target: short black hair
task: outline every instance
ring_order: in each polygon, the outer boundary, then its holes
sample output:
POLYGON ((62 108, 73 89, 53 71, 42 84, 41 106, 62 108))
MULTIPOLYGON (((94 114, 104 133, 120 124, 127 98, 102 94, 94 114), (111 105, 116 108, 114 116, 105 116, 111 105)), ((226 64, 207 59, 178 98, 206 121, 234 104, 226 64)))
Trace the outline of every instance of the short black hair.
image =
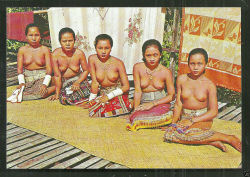
POLYGON ((161 54, 162 54, 162 50, 163 50, 161 45, 159 41, 155 39, 150 39, 146 41, 145 41, 142 47, 142 51, 143 59, 141 59, 145 62, 146 62, 145 55, 144 57, 146 49, 150 46, 154 45, 157 46, 160 53, 161 54))
POLYGON ((198 54, 202 54, 203 55, 205 59, 205 62, 207 65, 208 61, 208 55, 206 50, 202 48, 196 48, 192 50, 191 50, 188 57, 188 63, 189 65, 190 57, 193 55, 198 54))
POLYGON ((94 43, 95 49, 99 40, 109 40, 109 41, 112 49, 113 45, 113 41, 112 37, 107 34, 98 34, 100 35, 96 36, 94 43))
POLYGON ((71 33, 73 36, 75 42, 75 33, 71 28, 67 27, 63 28, 59 31, 59 42, 61 42, 61 38, 64 33, 71 33))
POLYGON ((29 23, 26 27, 25 32, 26 37, 27 36, 29 28, 33 27, 37 27, 39 31, 40 34, 40 30, 38 24, 32 23, 30 25, 29 23))

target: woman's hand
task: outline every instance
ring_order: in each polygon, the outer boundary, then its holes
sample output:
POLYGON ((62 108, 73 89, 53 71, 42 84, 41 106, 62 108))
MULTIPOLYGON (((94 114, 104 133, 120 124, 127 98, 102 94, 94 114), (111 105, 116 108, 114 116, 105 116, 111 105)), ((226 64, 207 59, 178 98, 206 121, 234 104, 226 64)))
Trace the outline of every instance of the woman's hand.
POLYGON ((25 85, 25 83, 23 83, 19 85, 18 84, 17 89, 21 89, 23 85, 24 87, 25 85))
POLYGON ((59 98, 59 96, 58 95, 54 95, 49 98, 47 99, 50 101, 58 100, 59 98))
POLYGON ((135 111, 149 110, 154 107, 154 106, 153 102, 148 102, 150 103, 144 103, 140 105, 136 108, 135 107, 135 111))
POLYGON ((73 91, 76 91, 80 89, 80 83, 76 82, 74 82, 71 87, 72 92, 73 91))
POLYGON ((46 85, 42 84, 41 88, 40 86, 40 91, 39 92, 42 97, 44 97, 47 93, 48 92, 47 87, 46 85))
POLYGON ((105 104, 107 103, 109 99, 108 98, 106 95, 104 95, 97 99, 97 103, 98 102, 105 104))

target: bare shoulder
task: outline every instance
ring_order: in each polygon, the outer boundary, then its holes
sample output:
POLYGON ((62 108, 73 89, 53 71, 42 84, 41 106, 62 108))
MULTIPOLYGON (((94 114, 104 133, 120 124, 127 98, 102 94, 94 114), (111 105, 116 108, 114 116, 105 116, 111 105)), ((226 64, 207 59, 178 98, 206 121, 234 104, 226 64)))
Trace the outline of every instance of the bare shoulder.
POLYGON ((97 59, 97 55, 95 54, 93 54, 89 56, 88 59, 89 62, 95 62, 97 59))
POLYGON ((144 66, 144 62, 142 62, 134 64, 133 68, 137 70, 142 68, 144 66))
POLYGON ((51 53, 58 54, 62 52, 62 49, 59 47, 60 48, 57 48, 51 53))
POLYGON ((171 73, 170 69, 169 69, 161 64, 160 63, 161 71, 165 72, 163 73, 167 75, 171 74, 171 73))
POLYGON ((62 53, 62 49, 61 48, 57 48, 52 52, 52 56, 57 57, 55 56, 60 56, 62 53))
POLYGON ((209 78, 205 77, 204 76, 204 80, 207 86, 207 88, 214 89, 216 89, 216 86, 213 81, 212 82, 209 78))
POLYGON ((42 45, 41 47, 42 51, 48 53, 46 52, 50 52, 50 49, 46 46, 42 45))
POLYGON ((188 76, 186 75, 188 74, 182 74, 177 77, 177 81, 178 83, 182 83, 186 81, 187 81, 188 76))
POLYGON ((77 55, 84 55, 85 57, 85 53, 80 49, 76 48, 76 51, 75 51, 77 55))
POLYGON ((122 65, 120 64, 124 65, 124 62, 120 59, 116 57, 113 57, 113 56, 109 59, 113 60, 111 61, 118 65, 122 65))
POLYGON ((25 52, 28 48, 28 46, 26 45, 21 47, 20 47, 18 51, 19 52, 25 52))

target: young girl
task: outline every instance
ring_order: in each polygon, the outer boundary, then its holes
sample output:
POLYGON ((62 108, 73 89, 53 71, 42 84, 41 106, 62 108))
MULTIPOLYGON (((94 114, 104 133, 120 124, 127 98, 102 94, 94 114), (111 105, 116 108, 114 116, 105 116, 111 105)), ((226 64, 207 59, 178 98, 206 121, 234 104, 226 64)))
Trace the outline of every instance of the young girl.
POLYGON ((86 58, 84 52, 79 49, 74 48, 75 39, 75 35, 74 31, 70 28, 62 28, 59 33, 59 39, 61 47, 54 50, 52 54, 53 67, 56 84, 56 94, 49 99, 54 100, 59 99, 60 103, 66 105, 78 105, 87 102, 90 94, 90 85, 86 79, 89 72, 88 70, 86 58), (81 66, 82 72, 80 69, 81 66))
POLYGON ((92 80, 91 87, 91 93, 89 99, 90 102, 89 115, 93 117, 111 117, 129 113, 131 109, 131 105, 129 101, 127 93, 129 89, 129 84, 124 64, 121 60, 115 57, 110 55, 113 44, 113 40, 109 35, 105 34, 101 34, 96 37, 95 42, 95 47, 97 54, 91 55, 88 60, 89 64, 90 72, 92 80))
POLYGON ((170 118, 171 116, 169 110, 170 110, 170 102, 173 100, 175 92, 171 71, 160 63, 162 53, 162 49, 161 44, 156 40, 152 39, 145 42, 142 47, 143 62, 135 64, 133 70, 134 83, 135 87, 134 100, 134 113, 129 116, 130 122, 127 126, 127 130, 136 130, 140 128, 147 128, 156 127, 168 124, 171 120, 170 118), (165 92, 165 87, 167 91, 167 95, 165 92), (167 117, 168 111, 169 115, 167 117))
POLYGON ((204 75, 206 65, 208 61, 208 57, 207 53, 204 49, 200 48, 196 48, 189 53, 188 62, 190 73, 181 75, 177 79, 177 94, 176 101, 174 109, 174 114, 172 124, 167 128, 165 134, 165 140, 167 141, 185 144, 201 144, 212 145, 219 148, 223 151, 226 151, 226 148, 223 143, 228 143, 237 150, 241 152, 241 142, 236 136, 232 135, 228 135, 210 130, 213 122, 213 118, 215 118, 218 112, 218 106, 217 101, 216 88, 215 84, 204 75))
POLYGON ((51 55, 49 48, 40 44, 40 40, 41 38, 39 28, 36 24, 28 24, 26 28, 25 32, 28 44, 20 48, 18 52, 17 59, 17 66, 18 78, 19 84, 18 89, 24 88, 22 99, 25 100, 32 100, 37 99, 44 98, 50 95, 54 91, 54 87, 48 87, 51 80, 52 68, 50 60, 51 55))

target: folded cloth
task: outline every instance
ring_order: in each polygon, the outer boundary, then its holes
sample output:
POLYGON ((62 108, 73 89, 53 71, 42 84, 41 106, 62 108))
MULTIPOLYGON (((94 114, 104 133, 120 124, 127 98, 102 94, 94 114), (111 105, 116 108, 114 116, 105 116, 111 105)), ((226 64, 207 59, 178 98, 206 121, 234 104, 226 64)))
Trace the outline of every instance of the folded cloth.
POLYGON ((138 129, 145 128, 154 128, 166 125, 171 123, 172 121, 172 111, 170 111, 170 104, 161 104, 159 105, 158 105, 149 110, 137 111, 136 111, 130 115, 129 120, 130 122, 126 125, 126 129, 132 131, 137 131, 138 129))
MULTIPOLYGON (((131 103, 129 102, 128 93, 123 93, 122 95, 118 96, 115 97, 109 100, 106 104, 102 104, 99 102, 98 101, 99 97, 98 97, 94 100, 91 101, 91 106, 89 109, 89 116, 92 117, 111 117, 118 116, 130 113, 130 112, 132 109, 131 103)), ((100 93, 102 95, 106 95, 120 87, 119 82, 118 85, 113 87, 111 87, 101 88, 100 93)))
MULTIPOLYGON (((164 135, 164 140, 167 142, 174 142, 178 140, 187 141, 201 141, 210 137, 214 134, 214 131, 211 130, 206 128, 207 127, 198 127, 194 124, 198 124, 200 123, 195 123, 189 127, 184 127, 180 124, 176 123, 178 124, 172 124, 166 128, 166 131, 164 135)), ((207 112, 207 108, 203 108, 205 109, 195 110, 183 109, 182 112, 181 120, 185 119, 189 119, 196 116, 199 116, 207 112)))
POLYGON ((42 97, 42 95, 40 93, 40 89, 43 84, 44 78, 46 75, 46 71, 45 69, 33 70, 32 71, 24 69, 25 82, 25 86, 23 94, 23 100, 32 100, 41 99, 42 97))
MULTIPOLYGON (((174 114, 170 110, 171 105, 169 104, 161 104, 156 106, 155 106, 149 110, 144 110, 136 111, 130 115, 129 119, 129 123, 126 125, 126 129, 132 131, 137 131, 138 129, 145 128, 154 128, 166 125, 171 123, 172 119, 172 114, 174 114)), ((166 94, 164 90, 153 92, 142 93, 141 101, 141 105, 143 103, 152 102, 152 101, 160 99, 166 96, 166 94)))
POLYGON ((86 102, 88 102, 88 100, 90 93, 90 87, 91 89, 89 82, 86 80, 80 83, 80 89, 76 91, 72 91, 71 88, 74 82, 79 79, 79 75, 73 77, 68 79, 64 78, 62 78, 62 87, 60 91, 59 100, 61 104, 66 105, 75 105, 80 104, 86 102))
POLYGON ((17 89, 13 91, 12 95, 8 98, 7 99, 8 102, 17 103, 21 103, 23 94, 24 86, 23 86, 19 89, 17 89))

